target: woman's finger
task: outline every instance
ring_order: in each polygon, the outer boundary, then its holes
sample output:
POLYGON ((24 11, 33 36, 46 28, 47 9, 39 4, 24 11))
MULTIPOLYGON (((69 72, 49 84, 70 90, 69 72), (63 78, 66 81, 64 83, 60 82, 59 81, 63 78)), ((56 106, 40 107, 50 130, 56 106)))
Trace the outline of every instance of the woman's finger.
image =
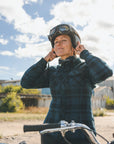
POLYGON ((76 49, 78 49, 80 45, 80 42, 78 40, 77 44, 76 49))

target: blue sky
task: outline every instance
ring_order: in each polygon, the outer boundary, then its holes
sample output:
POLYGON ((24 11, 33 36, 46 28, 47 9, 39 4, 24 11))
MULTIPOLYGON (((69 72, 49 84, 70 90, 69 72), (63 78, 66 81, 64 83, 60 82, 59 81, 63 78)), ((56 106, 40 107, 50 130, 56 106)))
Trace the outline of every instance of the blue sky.
MULTIPOLYGON (((51 46, 48 40, 47 36, 49 32, 50 28, 58 24, 63 23, 68 23, 75 27, 80 35, 82 42, 87 49, 95 55, 101 58, 106 61, 109 66, 114 70, 114 15, 114 0, 65 0, 66 1, 60 0, 0 0, 0 80, 10 80, 12 79, 17 80, 21 78, 25 70, 33 64, 37 62, 40 58, 45 56, 51 50, 51 46)), ((57 60, 55 60, 49 65, 53 65, 57 64, 57 60)))

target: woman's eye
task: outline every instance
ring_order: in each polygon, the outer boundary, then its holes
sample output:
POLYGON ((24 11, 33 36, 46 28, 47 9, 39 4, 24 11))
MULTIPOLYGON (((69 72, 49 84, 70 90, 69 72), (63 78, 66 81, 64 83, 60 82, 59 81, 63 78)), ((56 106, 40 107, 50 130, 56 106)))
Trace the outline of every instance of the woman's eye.
POLYGON ((59 41, 55 41, 54 44, 57 44, 58 42, 59 41))
POLYGON ((55 40, 54 45, 58 45, 56 44, 63 42, 61 43, 68 41, 66 39, 62 39, 64 40, 56 41, 55 40))

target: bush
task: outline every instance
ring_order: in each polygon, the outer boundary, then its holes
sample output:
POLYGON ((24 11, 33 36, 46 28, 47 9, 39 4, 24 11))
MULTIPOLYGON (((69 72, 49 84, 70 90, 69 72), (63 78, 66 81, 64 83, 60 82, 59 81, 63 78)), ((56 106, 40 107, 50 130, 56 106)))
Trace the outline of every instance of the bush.
POLYGON ((101 108, 102 109, 99 109, 93 110, 93 115, 97 117, 98 116, 105 116, 105 110, 101 108))
POLYGON ((2 93, 2 86, 0 84, 0 93, 2 93))
POLYGON ((20 86, 7 85, 9 86, 1 87, 0 88, 0 93, 2 93, 6 94, 10 92, 15 92, 19 94, 19 93, 28 94, 40 94, 40 91, 37 89, 25 89, 20 86))
POLYGON ((109 109, 114 109, 114 100, 109 98, 110 97, 106 97, 106 108, 109 109))
POLYGON ((3 112, 17 112, 22 109, 24 108, 23 103, 21 100, 19 95, 22 94, 40 94, 41 92, 37 89, 25 89, 20 86, 7 85, 9 86, 1 87, 0 88, 0 93, 4 94, 6 97, 1 100, 0 101, 0 111, 3 112))
POLYGON ((24 107, 23 103, 20 98, 21 97, 17 95, 16 92, 13 92, 9 93, 6 97, 1 100, 1 104, 0 109, 1 112, 17 112, 23 109, 24 109, 24 107))
POLYGON ((23 87, 21 93, 24 94, 41 94, 41 92, 37 89, 25 89, 23 87))

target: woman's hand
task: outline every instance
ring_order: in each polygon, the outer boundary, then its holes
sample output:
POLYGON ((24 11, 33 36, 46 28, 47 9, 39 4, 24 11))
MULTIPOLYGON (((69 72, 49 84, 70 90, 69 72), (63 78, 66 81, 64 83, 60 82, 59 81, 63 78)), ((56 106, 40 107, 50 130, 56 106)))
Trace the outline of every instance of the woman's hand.
POLYGON ((57 54, 56 56, 55 52, 53 47, 52 49, 44 59, 48 62, 51 61, 57 57, 57 54))
POLYGON ((81 55, 80 54, 84 49, 85 51, 85 48, 83 44, 82 46, 78 40, 77 48, 76 46, 75 52, 77 55, 81 55))

